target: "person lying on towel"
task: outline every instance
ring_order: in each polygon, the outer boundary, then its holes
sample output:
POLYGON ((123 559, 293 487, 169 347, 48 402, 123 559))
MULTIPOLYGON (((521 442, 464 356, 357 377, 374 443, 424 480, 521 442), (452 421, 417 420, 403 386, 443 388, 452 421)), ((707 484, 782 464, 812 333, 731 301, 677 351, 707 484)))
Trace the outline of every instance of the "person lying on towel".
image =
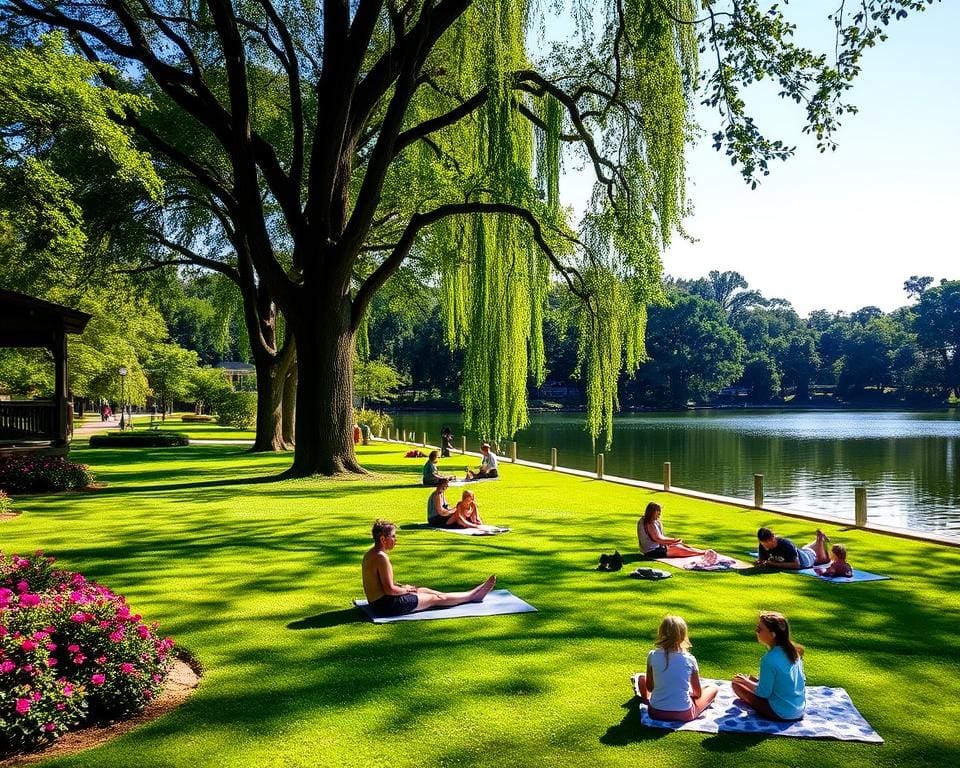
POLYGON ((493 575, 471 590, 463 592, 446 593, 423 587, 395 583, 392 566, 388 553, 397 545, 397 529, 393 523, 385 520, 376 520, 372 528, 373 545, 365 554, 362 561, 362 582, 365 595, 372 611, 376 617, 392 617, 430 609, 450 607, 470 602, 481 602, 494 587, 497 578, 493 575))

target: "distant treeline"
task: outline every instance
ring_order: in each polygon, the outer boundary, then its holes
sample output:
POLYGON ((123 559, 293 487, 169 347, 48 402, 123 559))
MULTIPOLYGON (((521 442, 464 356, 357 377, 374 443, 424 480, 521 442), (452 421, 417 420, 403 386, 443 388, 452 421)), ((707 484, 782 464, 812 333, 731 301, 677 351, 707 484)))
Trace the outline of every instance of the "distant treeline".
MULTIPOLYGON (((937 286, 931 277, 912 277, 903 284, 909 304, 887 314, 872 305, 848 313, 819 310, 802 319, 787 300, 766 297, 752 289, 740 273, 712 271, 707 277, 694 280, 665 279, 663 304, 649 308, 646 334, 648 360, 632 375, 623 375, 620 386, 620 407, 678 408, 688 403, 804 403, 832 398, 847 402, 929 404, 945 402, 952 392, 960 392, 960 281, 942 280, 937 286)), ((399 401, 456 405, 458 401, 462 353, 450 351, 445 340, 439 303, 431 291, 420 286, 406 286, 403 291, 384 296, 373 306, 368 327, 369 356, 393 367, 408 384, 399 392, 399 401)), ((580 311, 559 288, 550 294, 544 332, 548 374, 543 387, 531 387, 531 400, 575 407, 583 402, 578 363, 578 339, 572 313, 580 311)))

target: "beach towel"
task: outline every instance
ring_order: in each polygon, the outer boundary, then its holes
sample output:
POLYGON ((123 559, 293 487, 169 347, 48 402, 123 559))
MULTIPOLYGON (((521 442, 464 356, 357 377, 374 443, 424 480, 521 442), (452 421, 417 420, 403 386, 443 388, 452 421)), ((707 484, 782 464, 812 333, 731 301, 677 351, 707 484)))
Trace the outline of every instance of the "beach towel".
POLYGON ((358 599, 353 600, 353 604, 360 609, 376 624, 400 621, 409 621, 498 615, 518 613, 537 612, 536 608, 504 589, 492 590, 481 603, 469 603, 447 608, 440 608, 392 617, 373 617, 366 600, 358 599))
POLYGON ((702 555, 696 555, 687 557, 671 558, 658 558, 656 561, 679 569, 705 571, 720 571, 741 570, 751 568, 751 564, 717 553, 712 550, 708 550, 702 555))
POLYGON ((495 482, 499 480, 499 476, 494 478, 477 478, 473 480, 459 479, 450 482, 448 486, 452 487, 457 486, 457 487, 462 486, 473 485, 478 483, 495 482))
MULTIPOLYGON (((844 689, 821 686, 807 686, 806 691, 807 703, 804 719, 792 723, 766 720, 735 698, 730 681, 701 678, 703 684, 714 683, 719 689, 716 700, 695 720, 686 723, 657 720, 650 717, 646 706, 642 706, 641 722, 648 727, 709 733, 725 732, 759 734, 800 738, 815 738, 883 744, 883 739, 861 715, 844 689)), ((632 677, 635 693, 637 692, 636 675, 632 677)))
POLYGON ((416 529, 428 530, 472 536, 484 536, 497 535, 510 532, 511 528, 488 525, 484 525, 479 528, 457 528, 433 526, 426 523, 401 526, 405 530, 416 529))
MULTIPOLYGON (((784 570, 784 572, 793 573, 816 578, 825 581, 833 583, 843 583, 866 582, 893 579, 890 576, 872 573, 854 568, 852 577, 832 576, 824 576, 817 574, 813 568, 808 569, 792 570, 784 570)), ((753 552, 749 555, 756 557, 757 553, 753 552)), ((815 567, 822 568, 827 567, 825 563, 824 565, 815 567)))

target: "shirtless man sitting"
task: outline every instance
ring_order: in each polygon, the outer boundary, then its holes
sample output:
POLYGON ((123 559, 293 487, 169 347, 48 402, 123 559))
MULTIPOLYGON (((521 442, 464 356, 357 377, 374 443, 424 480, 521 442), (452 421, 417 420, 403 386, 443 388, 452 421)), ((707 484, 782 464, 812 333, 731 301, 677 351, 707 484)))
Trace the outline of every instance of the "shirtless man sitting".
POLYGON ((373 546, 365 553, 362 563, 362 580, 364 592, 370 607, 376 617, 390 617, 437 608, 450 607, 470 602, 481 602, 494 587, 496 579, 493 575, 473 589, 465 592, 445 593, 427 588, 410 585, 399 585, 394 582, 393 570, 388 554, 396 545, 396 526, 387 520, 377 520, 372 527, 373 546))

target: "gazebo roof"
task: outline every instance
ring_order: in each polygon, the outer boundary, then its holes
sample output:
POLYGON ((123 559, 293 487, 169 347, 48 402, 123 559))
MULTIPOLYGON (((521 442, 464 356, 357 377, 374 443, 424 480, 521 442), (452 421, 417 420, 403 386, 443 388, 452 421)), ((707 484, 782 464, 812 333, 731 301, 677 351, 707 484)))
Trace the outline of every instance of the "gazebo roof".
POLYGON ((92 316, 86 313, 24 294, 0 289, 0 346, 9 347, 49 346, 58 333, 81 334, 92 316))

